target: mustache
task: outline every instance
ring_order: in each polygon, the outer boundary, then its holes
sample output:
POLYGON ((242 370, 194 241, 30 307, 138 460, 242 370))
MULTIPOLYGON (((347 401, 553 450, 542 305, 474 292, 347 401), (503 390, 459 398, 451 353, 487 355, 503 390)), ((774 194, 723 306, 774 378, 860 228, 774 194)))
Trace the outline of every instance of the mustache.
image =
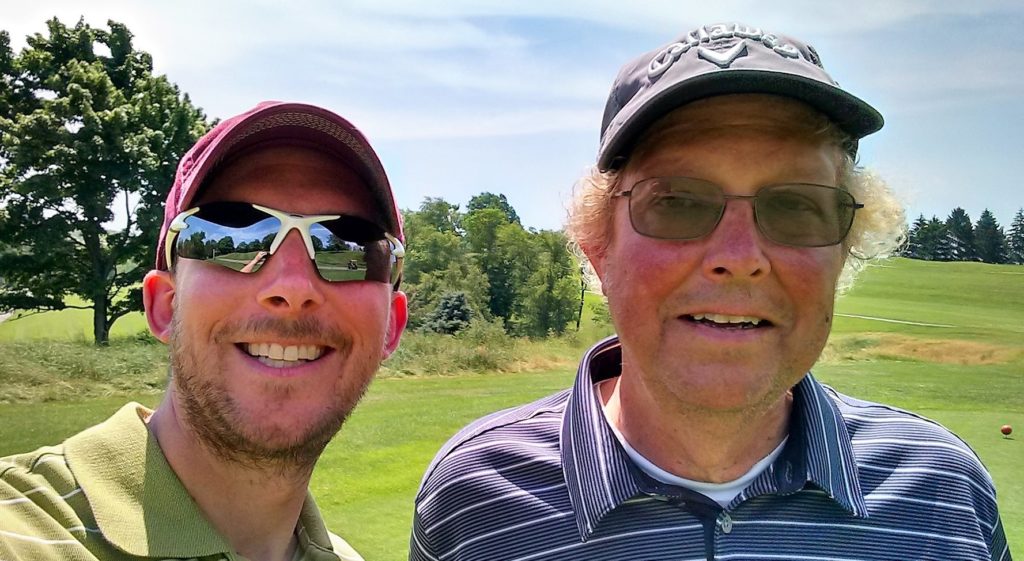
POLYGON ((305 317, 293 320, 270 317, 262 317, 229 323, 220 328, 214 336, 216 342, 226 342, 272 338, 276 337, 282 339, 302 339, 326 344, 340 350, 345 350, 352 345, 351 336, 334 326, 328 325, 314 317, 305 317))

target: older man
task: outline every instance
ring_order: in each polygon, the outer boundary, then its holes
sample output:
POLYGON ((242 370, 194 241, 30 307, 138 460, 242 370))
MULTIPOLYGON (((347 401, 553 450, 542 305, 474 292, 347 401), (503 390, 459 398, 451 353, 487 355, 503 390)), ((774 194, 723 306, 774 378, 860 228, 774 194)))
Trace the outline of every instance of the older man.
POLYGON ((616 79, 605 112, 596 171, 579 183, 568 229, 599 276, 618 335, 597 344, 583 358, 574 388, 537 402, 480 419, 452 439, 431 464, 416 500, 411 560, 466 560, 925 559, 1010 559, 990 477, 969 447, 937 424, 894 408, 849 398, 821 385, 809 372, 829 337, 837 285, 865 254, 881 254, 899 243, 904 216, 885 185, 854 166, 858 140, 883 126, 879 112, 841 88, 825 73, 815 49, 794 39, 740 24, 703 26, 627 64, 616 79))
POLYGON ((146 316, 153 335, 170 346, 171 383, 155 412, 130 403, 106 421, 66 440, 62 445, 0 460, 0 560, 90 559, 109 560, 187 558, 269 560, 356 560, 360 556, 338 537, 328 533, 307 487, 316 460, 362 395, 383 358, 395 350, 406 322, 406 296, 398 291, 403 253, 400 217, 382 166, 364 136, 345 119, 321 108, 301 104, 269 102, 219 124, 183 157, 167 201, 155 268, 143 282, 146 316))

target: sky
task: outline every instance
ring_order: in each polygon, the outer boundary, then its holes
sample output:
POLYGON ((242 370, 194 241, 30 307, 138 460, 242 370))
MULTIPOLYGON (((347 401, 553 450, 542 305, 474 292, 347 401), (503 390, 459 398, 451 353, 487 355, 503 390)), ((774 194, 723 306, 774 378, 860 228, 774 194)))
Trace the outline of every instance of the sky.
POLYGON ((988 207, 1005 228, 1024 204, 1024 158, 1020 157, 1024 110, 1024 3, 1017 0, 893 0, 765 2, 750 0, 624 2, 620 0, 421 1, 405 0, 224 0, 220 1, 0 0, 0 28, 10 32, 15 50, 23 48, 25 35, 44 32, 46 20, 55 16, 70 26, 80 18, 99 28, 109 19, 126 24, 135 36, 135 46, 152 54, 156 73, 164 74, 210 117, 226 118, 267 99, 310 102, 329 108, 351 120, 368 136, 383 161, 401 207, 417 208, 425 197, 439 197, 464 206, 473 195, 486 191, 505 194, 527 227, 560 229, 574 182, 595 160, 605 99, 618 69, 634 57, 668 43, 703 24, 737 21, 802 39, 815 47, 829 73, 846 89, 875 106, 886 118, 885 128, 861 142, 860 163, 882 175, 904 201, 911 221, 919 215, 946 217, 955 206, 963 207, 974 221, 988 207))

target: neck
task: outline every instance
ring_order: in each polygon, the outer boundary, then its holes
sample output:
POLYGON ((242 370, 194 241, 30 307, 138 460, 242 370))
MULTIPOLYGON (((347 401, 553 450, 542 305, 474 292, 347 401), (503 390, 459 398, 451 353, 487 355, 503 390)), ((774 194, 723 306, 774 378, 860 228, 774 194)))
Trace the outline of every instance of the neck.
POLYGON ((599 393, 608 419, 636 451, 662 469, 685 479, 714 483, 730 482, 739 478, 774 450, 786 437, 792 405, 791 394, 787 393, 775 402, 762 407, 732 411, 690 410, 655 398, 625 375, 600 384, 599 393))
POLYGON ((213 527, 223 535, 236 552, 253 561, 277 561, 291 559, 297 545, 295 529, 307 492, 311 469, 280 469, 248 466, 239 462, 229 461, 212 451, 196 437, 174 402, 173 390, 169 390, 163 401, 148 422, 149 429, 155 436, 170 466, 213 527))

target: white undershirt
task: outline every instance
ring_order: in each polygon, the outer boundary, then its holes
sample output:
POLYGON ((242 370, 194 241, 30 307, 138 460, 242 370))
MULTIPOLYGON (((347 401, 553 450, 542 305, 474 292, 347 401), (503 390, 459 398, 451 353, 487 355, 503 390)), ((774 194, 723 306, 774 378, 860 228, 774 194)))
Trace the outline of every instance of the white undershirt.
POLYGON ((713 500, 724 508, 737 496, 756 478, 769 467, 772 463, 781 453, 788 438, 787 435, 778 446, 765 457, 754 464, 748 472, 733 481, 722 483, 713 483, 691 480, 677 476, 657 466, 634 449, 626 440, 609 417, 601 396, 600 383, 594 385, 594 389, 609 426, 626 453, 635 464, 645 473, 657 481, 671 485, 685 488, 702 494, 713 500))

